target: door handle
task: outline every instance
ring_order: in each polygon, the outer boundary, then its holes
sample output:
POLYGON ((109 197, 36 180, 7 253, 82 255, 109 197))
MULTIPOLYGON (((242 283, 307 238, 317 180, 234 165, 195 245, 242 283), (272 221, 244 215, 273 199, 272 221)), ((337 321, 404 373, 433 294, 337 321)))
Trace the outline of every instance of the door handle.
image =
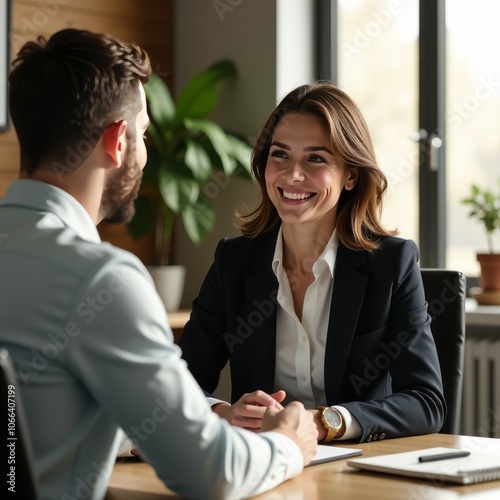
POLYGON ((442 139, 436 134, 431 134, 429 141, 430 158, 429 161, 429 169, 434 172, 438 171, 439 165, 439 150, 442 146, 442 139))
POLYGON ((435 172, 439 169, 439 150, 442 146, 443 142, 439 135, 435 133, 430 134, 424 129, 420 129, 411 133, 409 137, 411 141, 417 142, 422 145, 425 149, 427 156, 428 162, 427 160, 428 170, 435 172))

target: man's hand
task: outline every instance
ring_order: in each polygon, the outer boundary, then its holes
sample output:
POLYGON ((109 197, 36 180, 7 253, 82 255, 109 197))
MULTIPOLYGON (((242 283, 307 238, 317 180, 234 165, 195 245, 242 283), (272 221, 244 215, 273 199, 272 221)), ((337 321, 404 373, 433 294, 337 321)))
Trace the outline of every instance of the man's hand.
POLYGON ((231 405, 224 403, 219 403, 212 406, 213 411, 233 425, 241 427, 256 432, 260 432, 262 425, 262 420, 267 408, 272 407, 279 411, 284 407, 280 404, 284 399, 286 395, 285 391, 281 390, 269 395, 269 394, 259 390, 254 392, 245 394, 235 403, 231 405))
POLYGON ((313 413, 305 409, 302 403, 295 401, 288 404, 281 412, 274 406, 267 408, 262 423, 262 431, 275 431, 283 433, 294 441, 298 445, 302 452, 304 459, 304 466, 308 465, 317 452, 318 433, 318 429, 313 417, 313 413))
POLYGON ((309 410, 309 412, 313 415, 313 419, 316 425, 318 432, 318 439, 320 442, 324 440, 325 439, 327 435, 327 431, 325 427, 323 425, 321 418, 321 413, 319 410, 313 409, 315 410, 309 410))

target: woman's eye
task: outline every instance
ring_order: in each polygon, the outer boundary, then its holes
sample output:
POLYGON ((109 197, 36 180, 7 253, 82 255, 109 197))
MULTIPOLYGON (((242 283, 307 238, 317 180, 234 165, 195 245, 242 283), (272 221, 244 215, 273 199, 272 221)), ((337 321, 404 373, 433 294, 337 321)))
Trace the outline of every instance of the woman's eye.
POLYGON ((279 150, 272 150, 274 151, 270 151, 269 156, 275 157, 278 158, 287 158, 287 154, 283 151, 279 150))
POLYGON ((313 163, 324 163, 326 160, 322 157, 318 155, 312 155, 309 157, 309 161, 313 163))

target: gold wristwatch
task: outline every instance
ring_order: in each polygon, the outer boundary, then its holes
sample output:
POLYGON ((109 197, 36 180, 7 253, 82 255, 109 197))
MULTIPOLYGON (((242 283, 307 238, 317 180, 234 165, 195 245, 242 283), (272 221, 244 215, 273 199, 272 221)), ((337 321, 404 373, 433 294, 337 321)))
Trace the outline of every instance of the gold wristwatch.
POLYGON ((326 443, 330 442, 337 437, 341 437, 345 431, 345 426, 343 418, 340 412, 336 409, 330 406, 319 406, 315 409, 320 410, 321 414, 321 421, 324 427, 327 431, 327 434, 323 442, 326 443))

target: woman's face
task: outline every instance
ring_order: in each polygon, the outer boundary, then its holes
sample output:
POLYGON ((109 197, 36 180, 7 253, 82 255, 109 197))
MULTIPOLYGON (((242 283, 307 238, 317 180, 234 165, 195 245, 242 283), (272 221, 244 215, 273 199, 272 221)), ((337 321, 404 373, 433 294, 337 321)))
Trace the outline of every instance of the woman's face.
POLYGON ((338 200, 343 189, 352 189, 357 180, 345 166, 343 161, 334 151, 328 129, 319 116, 312 114, 289 113, 283 117, 274 130, 265 172, 265 177, 267 192, 283 223, 298 224, 304 223, 327 224, 332 230, 335 226, 338 200))

